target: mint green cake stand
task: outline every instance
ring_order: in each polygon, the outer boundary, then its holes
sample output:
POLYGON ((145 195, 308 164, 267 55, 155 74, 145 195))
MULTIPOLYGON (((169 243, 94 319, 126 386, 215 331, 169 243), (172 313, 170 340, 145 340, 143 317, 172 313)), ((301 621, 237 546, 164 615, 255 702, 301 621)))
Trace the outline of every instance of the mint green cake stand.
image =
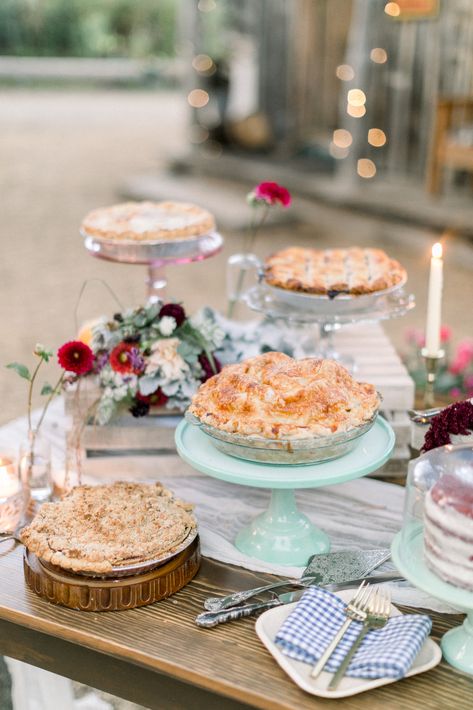
POLYGON ((466 612, 467 616, 462 625, 447 632, 441 640, 441 646, 444 657, 452 666, 473 676, 473 592, 456 587, 440 579, 427 567, 424 558, 423 527, 419 524, 407 532, 401 532, 396 535, 392 544, 392 560, 401 574, 416 587, 462 611, 466 612))
POLYGON ((182 459, 196 469, 208 475, 234 484, 271 489, 270 507, 237 534, 235 546, 246 555, 279 565, 305 566, 311 555, 328 551, 330 547, 329 536, 312 524, 306 516, 298 510, 293 489, 314 488, 341 483, 366 475, 382 466, 389 458, 395 443, 395 436, 389 424, 379 416, 372 428, 360 438, 351 452, 337 459, 321 463, 305 465, 275 465, 246 461, 218 451, 214 446, 211 439, 198 427, 183 420, 177 427, 175 438, 177 450, 182 459))

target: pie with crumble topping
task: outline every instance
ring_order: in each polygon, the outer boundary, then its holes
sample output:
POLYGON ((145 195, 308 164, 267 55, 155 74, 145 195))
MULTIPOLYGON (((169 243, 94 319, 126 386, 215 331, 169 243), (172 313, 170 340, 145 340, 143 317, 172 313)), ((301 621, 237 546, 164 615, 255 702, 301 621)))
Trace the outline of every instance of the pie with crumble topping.
POLYGON ((127 202, 94 210, 85 217, 81 226, 81 232, 85 235, 112 241, 135 241, 142 242, 180 240, 195 237, 206 234, 215 228, 215 221, 213 215, 205 209, 190 203, 168 201, 164 202, 127 202))
POLYGON ((189 412, 203 423, 225 432, 267 439, 296 439, 320 437, 349 431, 370 421, 378 410, 380 399, 373 385, 356 381, 343 366, 332 360, 309 358, 296 360, 280 352, 268 352, 234 365, 228 365, 219 373, 202 384, 192 400, 189 412))
POLYGON ((108 573, 119 567, 157 559, 177 548, 196 527, 196 521, 191 512, 192 506, 173 498, 171 492, 158 483, 151 484, 118 482, 110 485, 78 486, 60 501, 44 503, 31 523, 21 531, 20 537, 25 546, 42 560, 69 571, 93 574, 108 573))
POLYGON ((332 298, 342 293, 357 296, 382 291, 404 282, 407 277, 406 271, 399 262, 391 258, 381 249, 355 247, 346 249, 334 249, 320 250, 298 247, 289 247, 274 254, 267 259, 265 265, 265 280, 269 285, 292 291, 318 295, 325 295, 332 298))

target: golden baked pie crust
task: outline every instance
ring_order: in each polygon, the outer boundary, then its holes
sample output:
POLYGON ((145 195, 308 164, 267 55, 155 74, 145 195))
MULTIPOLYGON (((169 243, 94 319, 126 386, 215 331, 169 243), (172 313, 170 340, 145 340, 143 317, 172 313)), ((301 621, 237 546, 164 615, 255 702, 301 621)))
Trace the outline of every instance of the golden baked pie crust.
POLYGON ((280 352, 270 352, 249 359, 241 363, 227 366, 219 373, 202 384, 192 400, 189 412, 198 418, 201 422, 226 432, 269 439, 296 439, 325 436, 348 431, 369 421, 375 414, 381 402, 373 385, 355 381, 346 369, 335 361, 310 358, 296 360, 280 352))
POLYGON ((115 568, 155 559, 176 548, 196 527, 196 520, 189 510, 193 507, 173 498, 171 493, 159 483, 151 484, 119 482, 110 485, 88 486, 78 486, 59 502, 44 503, 31 523, 21 531, 20 537, 25 546, 41 559, 66 570, 84 573, 108 573, 115 568))
POLYGON ((388 289, 406 280, 407 276, 405 269, 399 262, 389 257, 383 250, 371 248, 359 248, 319 250, 299 247, 289 247, 270 256, 265 263, 265 280, 270 285, 297 292, 320 295, 333 295, 343 293, 355 296, 369 294, 388 289))
POLYGON ((156 202, 145 201, 122 203, 108 207, 95 209, 86 216, 81 225, 81 230, 84 234, 101 239, 115 241, 136 241, 140 242, 181 240, 206 234, 215 228, 215 221, 213 215, 206 210, 193 204, 177 202, 156 202))

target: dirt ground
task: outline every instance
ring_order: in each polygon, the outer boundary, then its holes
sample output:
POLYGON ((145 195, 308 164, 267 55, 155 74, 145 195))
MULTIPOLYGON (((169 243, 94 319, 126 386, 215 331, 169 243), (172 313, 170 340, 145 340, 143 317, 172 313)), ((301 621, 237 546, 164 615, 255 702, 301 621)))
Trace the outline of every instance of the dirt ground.
MULTIPOLYGON (((120 91, 60 91, 2 90, 0 94, 0 191, 1 207, 0 315, 2 327, 0 362, 32 362, 32 346, 38 341, 55 348, 74 335, 74 309, 81 286, 86 279, 103 278, 126 305, 140 303, 144 294, 144 268, 113 264, 91 258, 85 250, 77 229, 87 210, 117 201, 119 187, 128 175, 162 170, 169 158, 186 151, 188 112, 184 96, 180 92, 120 91)), ((257 250, 261 254, 289 243, 328 245, 371 244, 384 247, 408 267, 410 288, 416 293, 418 306, 412 314, 387 326, 397 345, 401 345, 405 327, 424 323, 429 251, 435 235, 423 230, 303 201, 299 202, 306 223, 268 228, 261 236, 257 250)), ((222 308, 224 301, 224 264, 229 254, 238 251, 242 235, 225 232, 227 240, 224 252, 213 260, 170 270, 170 295, 183 300, 191 311, 206 303, 222 308)), ((458 307, 472 302, 473 249, 466 241, 451 241, 447 245, 444 321, 453 327, 456 339, 473 334, 473 309, 458 307)), ((9 371, 0 366, 0 390, 2 397, 0 423, 25 412, 25 386, 9 371)), ((116 309, 113 301, 100 284, 91 284, 78 312, 78 321, 116 309)), ((277 174, 260 178, 277 179, 277 174)))

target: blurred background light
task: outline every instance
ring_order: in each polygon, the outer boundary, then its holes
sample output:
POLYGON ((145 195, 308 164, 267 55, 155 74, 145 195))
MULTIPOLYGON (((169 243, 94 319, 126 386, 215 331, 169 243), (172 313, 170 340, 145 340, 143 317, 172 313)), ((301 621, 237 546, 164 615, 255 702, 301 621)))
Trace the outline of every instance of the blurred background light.
POLYGON ((207 105, 209 101, 209 95, 206 90, 199 89, 195 89, 189 92, 187 99, 191 107, 197 108, 201 108, 207 105))
POLYGON ((338 129, 333 132, 333 144, 339 148, 347 148, 351 145, 353 141, 351 133, 345 129, 338 129))
POLYGON ((386 135, 382 129, 376 128, 371 128, 368 132, 368 143, 375 147, 381 147, 385 144, 387 139, 386 135))
POLYGON ((341 80, 346 81, 350 81, 354 78, 355 74, 354 70, 351 66, 346 64, 342 64, 337 67, 336 72, 336 76, 341 80))
POLYGON ((193 58, 192 63, 193 68, 197 71, 202 73, 206 73, 210 71, 214 67, 214 63, 210 56, 203 54, 199 54, 193 58))
POLYGON ((382 64, 386 62, 387 60, 387 54, 386 50, 382 48, 376 47, 371 50, 370 54, 370 58, 373 62, 382 64))
POLYGON ((388 2, 385 6, 384 10, 386 14, 393 17, 397 17, 400 15, 401 11, 400 6, 395 2, 388 2))
POLYGON ((366 113, 366 109, 365 106, 352 106, 351 104, 347 104, 347 112, 350 116, 355 118, 359 118, 363 117, 366 113))
POLYGON ((341 147, 337 145, 332 141, 329 147, 329 152, 332 157, 336 159, 342 159, 347 157, 349 150, 347 147, 341 147))
POLYGON ((376 173, 376 167, 373 161, 369 159, 363 158, 357 161, 357 174, 363 178, 372 178, 376 173))
POLYGON ((199 11, 204 12, 209 12, 215 9, 216 5, 215 0, 199 0, 197 7, 199 11))
POLYGON ((355 106, 363 106, 366 101, 366 95, 362 90, 358 89, 352 89, 348 91, 347 98, 348 104, 355 106))

